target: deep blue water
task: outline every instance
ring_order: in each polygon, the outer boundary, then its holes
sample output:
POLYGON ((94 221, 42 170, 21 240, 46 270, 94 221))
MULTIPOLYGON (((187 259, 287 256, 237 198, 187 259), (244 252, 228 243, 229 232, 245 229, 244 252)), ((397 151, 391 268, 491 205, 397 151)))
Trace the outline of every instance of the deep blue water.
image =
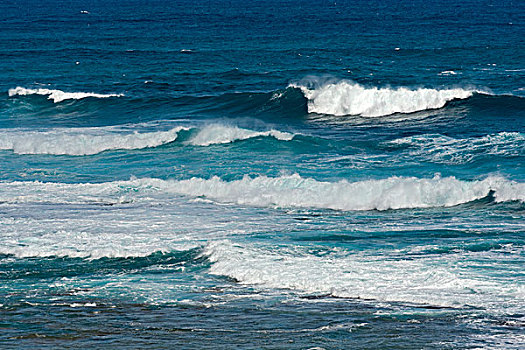
POLYGON ((519 349, 525 341, 525 3, 521 1, 256 1, 190 1, 6 0, 0 4, 0 348, 139 348, 442 349, 446 348, 519 349))

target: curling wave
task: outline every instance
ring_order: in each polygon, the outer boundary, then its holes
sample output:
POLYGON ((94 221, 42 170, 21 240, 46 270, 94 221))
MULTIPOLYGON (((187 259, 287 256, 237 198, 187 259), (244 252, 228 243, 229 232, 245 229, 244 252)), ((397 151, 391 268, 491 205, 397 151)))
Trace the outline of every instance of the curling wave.
POLYGON ((121 97, 125 95, 121 94, 102 94, 90 92, 65 92, 60 90, 52 89, 38 88, 40 89, 30 89, 22 87, 16 87, 8 90, 9 97, 18 96, 35 95, 39 95, 48 96, 48 100, 53 100, 54 103, 58 103, 63 101, 72 99, 76 100, 91 97, 96 98, 121 97))
POLYGON ((323 182, 293 174, 273 178, 264 176, 254 177, 246 176, 239 180, 225 181, 216 176, 209 179, 195 178, 184 180, 164 180, 152 178, 135 179, 97 184, 78 184, 23 182, 0 183, 0 202, 38 202, 51 200, 55 202, 77 202, 83 198, 89 202, 118 203, 140 200, 146 200, 153 197, 162 198, 173 195, 181 195, 191 197, 204 197, 217 202, 260 207, 296 207, 329 209, 346 211, 359 210, 381 210, 415 208, 446 207, 462 204, 492 196, 496 202, 517 201, 525 202, 525 184, 493 176, 474 181, 464 181, 451 177, 441 178, 391 177, 386 179, 351 182, 344 180, 337 182, 323 182))
POLYGON ((308 81, 304 83, 290 84, 291 87, 300 89, 308 101, 308 112, 313 113, 341 116, 348 115, 360 115, 366 117, 377 117, 400 113, 411 113, 425 110, 443 108, 447 102, 456 99, 465 99, 470 97, 476 92, 481 94, 481 91, 457 88, 451 89, 434 89, 426 88, 410 89, 405 87, 391 88, 366 87, 349 80, 341 80, 343 81, 322 83, 308 81))

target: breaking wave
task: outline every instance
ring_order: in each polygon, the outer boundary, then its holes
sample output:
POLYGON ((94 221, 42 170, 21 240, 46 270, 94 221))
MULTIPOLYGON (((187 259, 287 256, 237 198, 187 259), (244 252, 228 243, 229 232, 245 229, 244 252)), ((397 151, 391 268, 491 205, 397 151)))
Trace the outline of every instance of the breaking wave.
POLYGON ((525 184, 493 176, 474 181, 463 181, 453 177, 440 178, 392 177, 386 179, 351 182, 344 180, 336 182, 323 182, 293 174, 274 178, 265 176, 253 177, 246 176, 239 180, 225 181, 216 176, 209 179, 195 178, 184 180, 165 180, 153 178, 134 179, 127 181, 119 181, 96 184, 92 183, 78 184, 27 182, 0 183, 0 201, 5 202, 76 202, 80 201, 110 203, 146 200, 150 198, 168 198, 173 195, 179 195, 191 197, 203 197, 217 202, 260 207, 292 207, 330 209, 343 211, 446 207, 462 204, 492 196, 496 202, 517 201, 525 202, 525 184))
POLYGON ((234 126, 229 126, 217 124, 213 124, 204 127, 189 141, 191 145, 206 146, 217 144, 222 144, 229 143, 240 140, 244 140, 257 137, 273 137, 278 140, 285 141, 289 141, 293 139, 294 135, 289 133, 276 130, 262 131, 263 132, 245 129, 234 126))
POLYGON ((263 176, 253 178, 246 176, 240 180, 226 182, 217 177, 209 179, 194 178, 175 182, 168 181, 168 189, 176 193, 192 196, 203 196, 217 201, 244 205, 270 207, 306 207, 342 210, 379 210, 452 206, 483 198, 493 192, 496 201, 525 200, 525 184, 512 182, 499 177, 491 177, 478 181, 461 181, 454 177, 425 179, 410 177, 391 177, 386 179, 351 182, 344 180, 337 182, 323 182, 295 175, 272 178, 263 176))
POLYGON ((0 150, 12 150, 18 154, 36 154, 69 155, 78 156, 95 154, 110 150, 129 150, 156 147, 171 143, 177 139, 180 131, 197 129, 196 134, 189 139, 187 143, 196 146, 207 146, 217 144, 222 144, 259 137, 273 137, 278 140, 288 141, 293 139, 294 134, 275 130, 263 131, 255 131, 234 126, 229 126, 218 124, 212 124, 199 128, 178 126, 166 131, 134 132, 132 126, 125 129, 116 127, 80 128, 62 128, 43 131, 31 131, 23 129, 6 129, 0 130, 0 150))
POLYGON ((121 97, 125 95, 121 94, 102 94, 90 92, 65 92, 60 90, 52 89, 38 88, 40 89, 29 89, 22 87, 16 87, 8 90, 9 97, 18 96, 35 95, 39 95, 48 96, 48 100, 53 100, 54 103, 58 103, 63 101, 72 99, 76 100, 91 97, 96 98, 121 97))
POLYGON ((400 113, 411 113, 425 110, 443 108, 447 102, 456 99, 465 99, 470 97, 475 93, 482 93, 479 91, 459 88, 449 89, 434 89, 426 88, 410 89, 405 87, 391 88, 366 87, 355 82, 347 80, 342 81, 321 83, 317 81, 308 81, 290 85, 291 87, 300 89, 308 101, 308 112, 313 113, 341 116, 348 115, 360 115, 366 117, 377 117, 400 113))
POLYGON ((0 149, 5 150, 12 150, 18 154, 36 154, 69 155, 79 156, 84 155, 91 155, 110 150, 124 149, 128 150, 155 147, 172 142, 177 138, 179 131, 186 129, 182 127, 176 127, 170 130, 164 131, 137 133, 139 132, 125 133, 113 127, 101 127, 99 128, 88 128, 54 129, 47 131, 4 130, 0 131, 0 149))
MULTIPOLYGON (((366 117, 377 117, 400 113, 410 113, 446 107, 448 102, 459 100, 475 108, 500 108, 504 105, 509 110, 522 110, 525 98, 512 95, 495 95, 472 88, 452 88, 434 89, 430 88, 384 87, 370 87, 346 80, 323 82, 321 78, 306 78, 283 89, 264 92, 239 92, 205 96, 195 96, 187 95, 176 97, 166 94, 160 94, 153 96, 143 96, 139 94, 118 102, 113 108, 122 108, 125 113, 136 110, 142 113, 157 113, 157 105, 182 110, 186 113, 189 108, 203 112, 218 113, 222 116, 255 116, 287 118, 301 118, 311 113, 340 116, 351 115, 366 117)), ((103 94, 79 92, 64 92, 59 90, 41 89, 29 89, 18 87, 9 91, 9 96, 38 94, 46 96, 55 102, 60 102, 69 99, 81 99, 89 97, 97 97, 84 102, 89 105, 99 109, 102 105, 102 98, 124 96, 120 94, 103 94)), ((72 105, 63 108, 71 108, 71 112, 75 111, 72 105)))

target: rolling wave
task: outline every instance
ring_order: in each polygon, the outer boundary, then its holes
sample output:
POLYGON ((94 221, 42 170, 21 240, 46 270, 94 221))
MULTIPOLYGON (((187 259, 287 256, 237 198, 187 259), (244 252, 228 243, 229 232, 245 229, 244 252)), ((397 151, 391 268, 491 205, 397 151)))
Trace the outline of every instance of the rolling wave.
POLYGON ((491 177, 478 181, 461 181, 454 177, 425 179, 410 177, 391 177, 386 179, 349 182, 344 180, 337 182, 323 182, 295 175, 272 178, 261 176, 253 178, 246 176, 240 180, 226 182, 217 177, 209 179, 194 178, 175 182, 167 181, 167 191, 194 197, 203 196, 216 201, 244 205, 268 207, 304 207, 330 209, 347 211, 352 210, 380 210, 414 208, 445 207, 466 203, 485 197, 494 192, 495 201, 500 202, 516 200, 525 201, 525 184, 512 182, 499 177, 491 177))
POLYGON ((255 131, 238 127, 218 124, 210 124, 201 128, 178 126, 165 131, 139 132, 131 132, 133 125, 125 129, 117 127, 67 128, 59 128, 46 131, 34 131, 22 129, 6 129, 0 130, 0 150, 10 150, 18 154, 35 154, 68 155, 76 156, 91 155, 110 150, 128 150, 158 147, 175 141, 178 137, 180 131, 197 130, 195 135, 190 138, 186 143, 196 146, 208 146, 218 144, 223 144, 260 137, 272 137, 281 141, 290 141, 296 135, 276 130, 262 131, 255 131))
POLYGON ((391 88, 366 87, 350 80, 342 80, 335 82, 320 83, 316 81, 307 81, 303 83, 291 84, 291 87, 300 89, 308 101, 308 112, 313 113, 341 116, 348 115, 360 115, 366 117, 376 117, 385 116, 397 113, 411 113, 431 109, 443 108, 447 102, 457 99, 466 99, 482 91, 458 88, 450 89, 432 89, 426 88, 410 89, 405 87, 391 88))
POLYGON ((124 133, 116 128, 112 127, 100 127, 98 128, 67 128, 53 129, 48 131, 4 130, 0 131, 0 150, 12 150, 18 154, 35 154, 68 155, 79 156, 96 154, 104 151, 111 150, 124 149, 128 150, 155 147, 172 142, 177 139, 178 133, 186 128, 180 127, 176 127, 166 131, 135 133, 124 133))
POLYGON ((525 102, 525 98, 512 95, 492 95, 481 90, 457 88, 453 89, 433 89, 427 88, 411 89, 406 87, 390 88, 366 87, 350 81, 341 81, 336 83, 326 84, 293 83, 282 89, 266 92, 246 92, 228 93, 212 96, 182 96, 173 101, 176 106, 186 106, 190 105, 201 112, 212 112, 229 113, 265 116, 275 114, 280 117, 293 118, 303 117, 310 113, 338 116, 353 115, 365 117, 381 117, 398 113, 406 114, 446 107, 450 102, 472 105, 485 109, 489 107, 501 108, 502 106, 515 110, 522 110, 525 102))
POLYGON ((18 96, 35 95, 39 95, 48 96, 48 100, 53 100, 54 103, 58 103, 63 101, 72 99, 77 100, 86 98, 91 97, 96 98, 121 97, 125 95, 121 94, 102 94, 90 92, 65 92, 60 90, 39 88, 40 89, 29 89, 22 87, 16 87, 8 90, 9 97, 18 96))
POLYGON ((484 110, 495 109, 499 111, 503 108, 510 111, 523 111, 525 98, 513 95, 493 95, 479 89, 457 88, 441 89, 400 87, 392 88, 366 87, 351 81, 346 80, 330 83, 319 83, 316 79, 313 83, 308 81, 290 84, 286 88, 268 92, 245 92, 229 93, 213 96, 184 96, 176 98, 176 106, 186 106, 190 105, 201 112, 224 113, 240 115, 256 115, 264 117, 274 115, 280 118, 301 118, 311 113, 338 116, 354 115, 367 118, 388 116, 394 114, 407 114, 436 109, 445 108, 449 105, 463 105, 484 110))
POLYGON ((272 178, 264 176, 252 177, 246 176, 239 180, 225 181, 216 176, 209 179, 195 178, 184 180, 165 180, 153 178, 134 179, 127 181, 119 181, 96 184, 92 183, 78 184, 27 182, 0 182, 0 202, 33 202, 50 201, 62 203, 75 203, 79 201, 110 203, 116 204, 131 201, 140 201, 151 197, 168 198, 172 195, 179 195, 191 197, 203 197, 217 202, 260 207, 292 207, 329 209, 346 211, 363 210, 380 210, 418 208, 449 207, 470 202, 491 196, 495 202, 520 201, 525 203, 525 184, 493 176, 474 181, 463 181, 453 177, 440 178, 390 177, 385 179, 350 182, 343 180, 336 182, 324 182, 294 174, 272 178))
MULTIPOLYGON (((520 111, 524 108, 525 98, 512 95, 492 95, 476 89, 455 88, 445 89, 418 88, 414 89, 404 87, 391 88, 368 87, 346 80, 323 82, 319 77, 290 84, 287 88, 266 92, 230 92, 216 95, 196 96, 189 95, 174 97, 168 94, 159 94, 152 96, 132 95, 115 103, 101 105, 103 98, 124 96, 120 94, 105 94, 78 92, 64 92, 59 90, 41 89, 28 89, 21 87, 9 90, 8 96, 43 95, 56 103, 70 99, 80 100, 91 96, 97 98, 83 100, 81 106, 60 106, 70 113, 76 113, 80 110, 87 112, 87 104, 92 111, 96 106, 131 112, 139 113, 143 117, 145 108, 150 113, 163 113, 167 107, 189 114, 196 113, 210 113, 214 115, 228 116, 233 115, 266 116, 276 115, 280 118, 299 118, 311 113, 335 116, 355 115, 368 118, 385 116, 398 113, 405 114, 441 108, 453 101, 463 103, 486 110, 492 108, 520 111)), ((35 105, 37 112, 40 107, 35 105)), ((37 104, 37 100, 30 103, 37 104)))

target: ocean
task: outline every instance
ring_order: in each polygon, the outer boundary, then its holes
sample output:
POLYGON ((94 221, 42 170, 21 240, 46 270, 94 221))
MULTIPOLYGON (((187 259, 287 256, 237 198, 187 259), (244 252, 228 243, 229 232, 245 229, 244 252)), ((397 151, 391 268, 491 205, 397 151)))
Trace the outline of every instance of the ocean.
POLYGON ((513 0, 413 1, 288 0, 232 1, 97 0, 5 0, 0 3, 0 349, 91 348, 132 349, 523 349, 525 338, 525 2, 513 0))

